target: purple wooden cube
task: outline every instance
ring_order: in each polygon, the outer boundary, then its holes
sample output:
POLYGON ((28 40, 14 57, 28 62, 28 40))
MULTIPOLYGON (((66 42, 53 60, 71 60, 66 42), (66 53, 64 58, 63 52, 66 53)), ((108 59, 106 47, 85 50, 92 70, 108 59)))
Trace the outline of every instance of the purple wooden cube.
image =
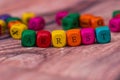
POLYGON ((62 25, 61 24, 62 19, 68 15, 68 12, 64 11, 60 12, 59 11, 56 15, 56 22, 58 25, 62 25))
POLYGON ((37 31, 42 30, 45 26, 45 20, 41 17, 33 17, 35 18, 31 18, 29 21, 29 24, 28 25, 29 29, 37 31))
POLYGON ((4 15, 0 15, 0 19, 1 19, 5 21, 8 19, 6 18, 12 17, 8 14, 2 14, 4 15))

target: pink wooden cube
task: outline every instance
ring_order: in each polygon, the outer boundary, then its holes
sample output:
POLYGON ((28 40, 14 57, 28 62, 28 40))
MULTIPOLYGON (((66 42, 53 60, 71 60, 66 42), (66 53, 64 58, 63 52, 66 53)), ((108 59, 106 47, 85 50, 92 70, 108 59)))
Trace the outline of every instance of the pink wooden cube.
POLYGON ((87 45, 95 43, 95 30, 92 28, 85 28, 81 29, 82 42, 83 44, 87 45))
POLYGON ((45 22, 44 18, 39 16, 40 17, 35 17, 30 19, 29 22, 28 26, 30 30, 34 30, 37 31, 42 30, 45 26, 45 22))
POLYGON ((120 32, 120 18, 116 17, 117 18, 112 18, 109 23, 109 27, 112 32, 120 32))
POLYGON ((68 12, 66 11, 61 11, 63 12, 58 12, 56 15, 56 22, 58 25, 62 25, 61 24, 62 19, 68 15, 68 12))

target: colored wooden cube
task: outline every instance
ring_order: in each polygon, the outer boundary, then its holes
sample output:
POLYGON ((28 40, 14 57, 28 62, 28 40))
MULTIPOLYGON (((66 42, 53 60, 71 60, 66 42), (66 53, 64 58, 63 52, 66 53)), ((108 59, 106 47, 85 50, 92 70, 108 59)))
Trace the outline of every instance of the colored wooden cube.
POLYGON ((95 43, 95 30, 92 28, 85 28, 81 29, 82 42, 83 44, 87 45, 95 43))
POLYGON ((59 25, 63 24, 61 23, 63 18, 65 18, 68 14, 68 12, 66 11, 61 11, 63 12, 58 12, 56 15, 56 23, 59 25))
POLYGON ((120 14, 118 14, 117 13, 116 18, 120 18, 120 14))
POLYGON ((17 17, 10 17, 8 18, 7 18, 6 22, 8 23, 12 21, 20 21, 21 23, 21 19, 17 17))
POLYGON ((71 14, 70 14, 64 18, 62 20, 62 26, 64 30, 68 30, 71 29, 78 27, 79 27, 79 16, 81 16, 77 13, 73 13, 71 14))
POLYGON ((20 24, 22 23, 19 21, 12 21, 8 23, 8 27, 9 29, 15 24, 21 23, 20 24))
POLYGON ((0 20, 0 36, 6 33, 7 32, 6 23, 4 20, 0 20))
POLYGON ((22 33, 22 37, 21 42, 22 46, 27 47, 34 47, 36 43, 36 32, 32 30, 24 30, 22 33))
POLYGON ((41 17, 33 17, 35 18, 31 18, 29 21, 29 24, 28 25, 29 29, 37 31, 42 30, 45 26, 45 20, 41 17))
POLYGON ((96 28, 100 26, 104 26, 104 24, 105 26, 104 21, 102 17, 92 17, 91 20, 91 27, 95 29, 96 28))
POLYGON ((94 16, 90 14, 84 14, 82 15, 81 15, 79 19, 80 19, 80 25, 82 28, 91 27, 91 18, 95 17, 94 16))
POLYGON ((120 32, 120 18, 112 18, 109 22, 109 27, 112 32, 120 32))
POLYGON ((67 36, 67 44, 70 46, 74 46, 72 47, 76 46, 79 46, 81 43, 81 38, 80 29, 72 29, 70 30, 69 30, 66 32, 67 36))
POLYGON ((116 16, 120 15, 120 10, 117 10, 113 12, 113 17, 118 17, 116 16))
POLYGON ((0 24, 0 37, 2 34, 2 28, 0 24))
POLYGON ((101 44, 108 43, 111 41, 111 35, 109 27, 105 26, 100 27, 96 28, 96 38, 97 42, 101 44))
POLYGON ((26 12, 28 13, 24 13, 22 16, 22 19, 23 23, 28 24, 29 20, 34 17, 35 17, 35 14, 30 12, 26 12))
POLYGON ((38 47, 45 48, 50 47, 51 43, 51 33, 49 31, 41 30, 37 32, 37 38, 36 43, 38 47))
POLYGON ((8 14, 2 14, 4 15, 0 15, 0 19, 5 21, 9 18, 12 17, 8 14))
POLYGON ((27 26, 26 25, 21 23, 22 24, 17 24, 13 25, 10 29, 10 33, 12 37, 12 38, 17 39, 21 39, 22 33, 23 31, 27 29, 27 26))
POLYGON ((61 30, 55 30, 53 31, 52 32, 52 43, 54 47, 64 47, 66 44, 66 35, 65 31, 61 30))

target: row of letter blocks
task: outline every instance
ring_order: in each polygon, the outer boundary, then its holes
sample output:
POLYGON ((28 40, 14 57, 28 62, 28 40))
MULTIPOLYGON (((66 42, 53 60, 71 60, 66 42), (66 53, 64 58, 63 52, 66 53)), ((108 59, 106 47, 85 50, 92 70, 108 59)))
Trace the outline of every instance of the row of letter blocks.
POLYGON ((22 34, 22 40, 21 42, 22 46, 26 47, 30 47, 37 46, 42 48, 46 48, 51 46, 52 45, 54 47, 63 47, 67 45, 67 46, 71 46, 73 47, 78 46, 82 44, 86 45, 93 44, 96 42, 100 44, 109 43, 111 40, 111 36, 109 28, 106 26, 102 26, 95 29, 91 28, 84 28, 80 30, 81 29, 75 29, 67 30, 66 32, 63 30, 55 30, 50 33, 49 31, 41 30, 36 33, 35 31, 31 30, 24 30, 22 34))

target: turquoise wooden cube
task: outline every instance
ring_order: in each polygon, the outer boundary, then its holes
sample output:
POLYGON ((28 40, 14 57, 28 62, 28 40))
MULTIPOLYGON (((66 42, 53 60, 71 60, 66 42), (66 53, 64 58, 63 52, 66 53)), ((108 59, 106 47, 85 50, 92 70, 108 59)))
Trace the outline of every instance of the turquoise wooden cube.
POLYGON ((72 29, 78 27, 79 27, 79 16, 81 16, 77 13, 74 13, 70 14, 64 18, 63 18, 62 22, 62 26, 64 30, 67 30, 72 29))
POLYGON ((101 44, 108 43, 111 41, 111 35, 110 30, 108 26, 103 26, 96 28, 96 38, 97 42, 101 44))
POLYGON ((22 41, 21 42, 22 46, 27 47, 31 47, 35 46, 36 40, 36 32, 32 30, 24 30, 22 34, 22 41))

